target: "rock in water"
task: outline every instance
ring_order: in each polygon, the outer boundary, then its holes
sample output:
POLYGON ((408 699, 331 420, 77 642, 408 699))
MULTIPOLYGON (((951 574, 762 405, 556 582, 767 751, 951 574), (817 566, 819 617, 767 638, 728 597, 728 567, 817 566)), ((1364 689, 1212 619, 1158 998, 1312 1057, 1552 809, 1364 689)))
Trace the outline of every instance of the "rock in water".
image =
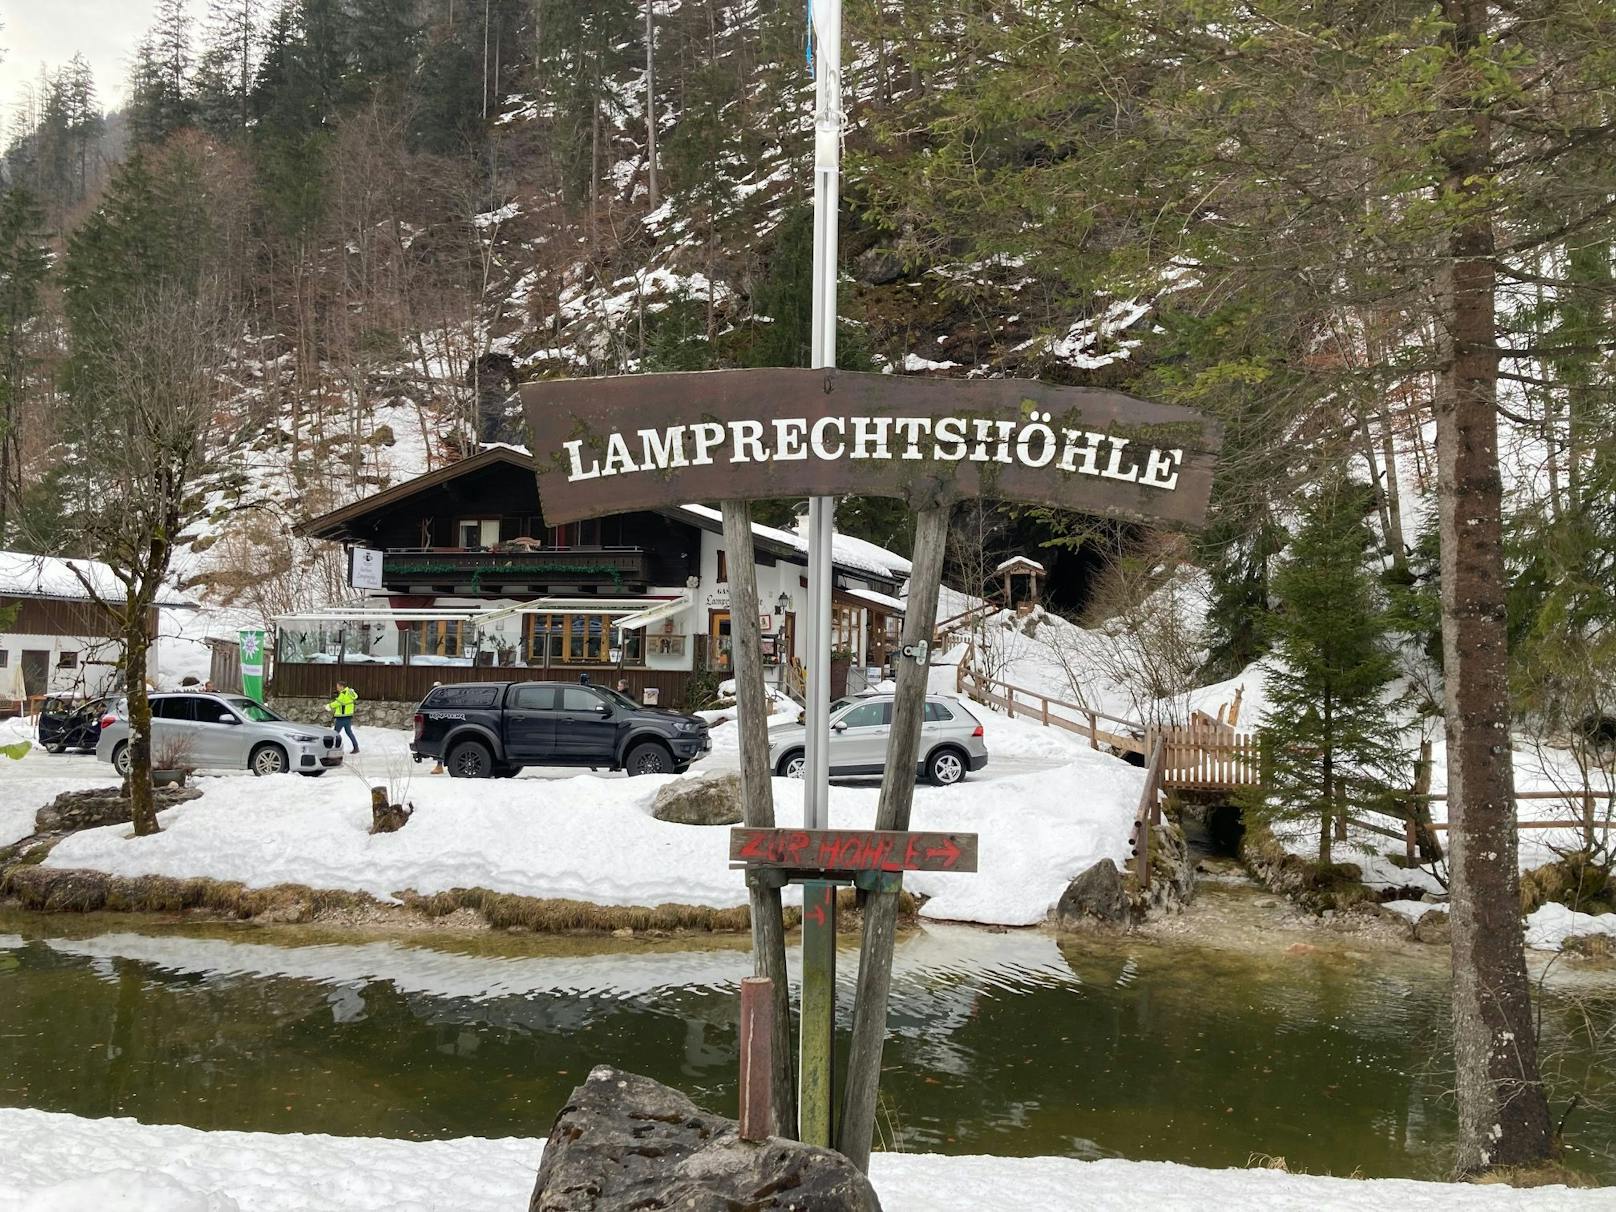
POLYGON ((674 823, 697 825, 739 825, 743 819, 741 780, 738 771, 721 774, 680 779, 667 784, 658 791, 653 804, 652 815, 657 819, 674 823))
POLYGON ((1108 858, 1099 861, 1073 880, 1061 897, 1055 909, 1057 924, 1065 926, 1082 924, 1086 919, 1117 923, 1125 919, 1126 909, 1122 878, 1114 862, 1108 858))
POLYGON ((545 1148, 528 1212, 617 1212, 628 1208, 690 1212, 732 1212, 736 1209, 805 1212, 880 1212, 880 1203, 867 1178, 838 1153, 779 1138, 753 1144, 739 1139, 736 1121, 701 1111, 684 1094, 644 1077, 600 1065, 573 1092, 557 1118, 545 1148))

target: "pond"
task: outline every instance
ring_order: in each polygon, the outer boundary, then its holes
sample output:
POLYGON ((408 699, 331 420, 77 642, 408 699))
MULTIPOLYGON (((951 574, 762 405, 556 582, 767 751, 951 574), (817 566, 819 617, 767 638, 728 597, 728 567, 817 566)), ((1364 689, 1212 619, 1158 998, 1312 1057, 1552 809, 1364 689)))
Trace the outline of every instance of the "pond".
MULTIPOLYGON (((607 1061, 679 1086, 706 1107, 734 1113, 737 983, 750 969, 741 943, 426 935, 354 943, 300 928, 180 927, 0 914, 0 1104, 207 1128, 424 1138, 545 1134, 566 1093, 597 1063, 607 1061)), ((879 1126, 880 1146, 918 1152, 1115 1156, 1236 1167, 1279 1156, 1295 1171, 1440 1178, 1450 1159, 1455 1122, 1446 1052, 1446 953, 1338 945, 1210 946, 1189 936, 1094 938, 933 926, 899 940, 879 1126)), ((1575 1032, 1616 1023, 1616 994, 1608 984, 1571 981, 1545 993, 1545 1039, 1560 1109, 1573 1089, 1585 1094, 1567 1129, 1570 1164, 1616 1183, 1616 1071, 1589 1059, 1575 1032)), ((850 978, 857 950, 842 951, 843 978, 850 978)))

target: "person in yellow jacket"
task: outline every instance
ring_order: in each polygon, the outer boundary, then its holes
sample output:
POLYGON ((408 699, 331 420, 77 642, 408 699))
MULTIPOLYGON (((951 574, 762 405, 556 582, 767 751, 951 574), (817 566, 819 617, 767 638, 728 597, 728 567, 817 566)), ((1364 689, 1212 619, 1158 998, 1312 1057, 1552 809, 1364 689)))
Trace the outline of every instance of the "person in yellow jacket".
POLYGON ((336 696, 327 706, 333 717, 333 726, 340 739, 345 733, 352 746, 352 753, 358 754, 359 750, 357 739, 353 729, 353 719, 358 698, 357 692, 340 680, 336 685, 336 696))

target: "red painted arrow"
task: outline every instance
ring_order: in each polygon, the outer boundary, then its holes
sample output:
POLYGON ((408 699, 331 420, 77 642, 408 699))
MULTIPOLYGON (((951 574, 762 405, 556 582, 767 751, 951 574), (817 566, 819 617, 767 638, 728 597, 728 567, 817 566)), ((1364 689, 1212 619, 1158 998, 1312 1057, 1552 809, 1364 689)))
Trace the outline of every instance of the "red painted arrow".
POLYGON ((816 904, 812 909, 808 910, 804 913, 805 918, 813 920, 817 926, 822 926, 825 924, 825 913, 823 908, 816 904))
POLYGON ((928 858, 943 857, 944 865, 951 867, 956 863, 961 853, 959 849, 950 838, 944 837, 942 848, 929 848, 926 852, 928 858))

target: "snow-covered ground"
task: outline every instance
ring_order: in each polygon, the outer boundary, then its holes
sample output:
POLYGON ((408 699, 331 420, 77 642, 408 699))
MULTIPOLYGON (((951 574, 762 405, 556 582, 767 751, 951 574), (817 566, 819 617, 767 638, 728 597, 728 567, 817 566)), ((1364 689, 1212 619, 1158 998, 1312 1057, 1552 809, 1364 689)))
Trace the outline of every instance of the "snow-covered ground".
MULTIPOLYGON (((431 776, 408 760, 404 732, 361 727, 362 753, 345 769, 315 780, 290 776, 257 780, 242 772, 198 777, 202 797, 161 814, 162 833, 137 840, 125 825, 85 831, 60 842, 45 863, 60 868, 85 867, 123 875, 205 876, 262 887, 283 883, 362 891, 381 897, 471 887, 612 905, 685 904, 727 908, 747 902, 743 875, 727 865, 728 830, 660 822, 650 815, 651 801, 667 779, 536 769, 517 779, 474 782, 431 776), (406 780, 401 795, 418 809, 408 826, 394 834, 369 835, 368 786, 406 780)), ((1071 878, 1102 858, 1123 860, 1143 773, 1056 730, 985 714, 990 765, 958 786, 916 788, 912 827, 980 834, 980 870, 975 874, 912 873, 905 886, 929 898, 922 913, 933 919, 1025 926, 1042 921, 1071 878)), ((111 782, 110 768, 89 757, 35 752, 0 766, 0 801, 8 804, 0 826, 20 837, 31 831, 31 813, 61 790, 111 782)), ((832 787, 831 824, 842 829, 872 827, 880 789, 875 779, 832 787)), ((714 730, 714 753, 692 773, 735 768, 736 728, 725 723, 714 730)), ((802 784, 777 778, 774 782, 777 818, 783 825, 802 820, 802 784)))
MULTIPOLYGON (((32 1110, 0 1109, 0 1206, 20 1212, 298 1212, 337 1208, 352 1212, 515 1212, 527 1207, 544 1144, 539 1139, 469 1139, 425 1142, 290 1134, 207 1132, 176 1126, 144 1125, 128 1119, 87 1119, 32 1110)), ((1045 1212, 1133 1212, 1142 1205, 1163 1212, 1204 1212, 1209 1209, 1260 1209, 1266 1212, 1373 1212, 1390 1207, 1412 1212, 1462 1209, 1468 1212, 1574 1212, 1611 1207, 1612 1191, 1548 1187, 1530 1190, 1395 1180, 1362 1181, 1288 1174, 1271 1170, 1209 1170, 1156 1162, 878 1153, 871 1158, 871 1179, 887 1212, 975 1212, 983 1207, 1045 1212)))

